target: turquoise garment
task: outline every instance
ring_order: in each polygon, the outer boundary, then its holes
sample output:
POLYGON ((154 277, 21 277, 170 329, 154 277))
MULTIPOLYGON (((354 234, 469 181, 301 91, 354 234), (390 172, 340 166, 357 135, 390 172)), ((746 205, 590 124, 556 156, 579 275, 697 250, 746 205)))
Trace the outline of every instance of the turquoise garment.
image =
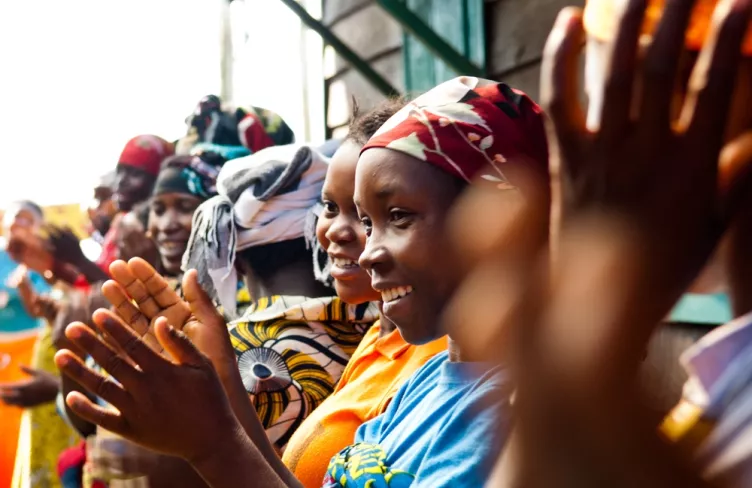
POLYGON ((483 486, 501 451, 504 439, 500 433, 508 429, 508 419, 499 417, 501 409, 497 402, 502 398, 508 402, 509 393, 502 369, 481 363, 453 363, 448 360, 448 353, 444 352, 431 359, 402 386, 384 413, 361 426, 356 433, 355 443, 342 451, 331 460, 323 486, 327 488, 385 488, 430 487, 475 488, 483 486))
POLYGON ((674 308, 670 316, 670 322, 678 322, 704 324, 723 324, 733 320, 731 303, 728 295, 724 293, 710 294, 699 294, 687 293, 680 300, 674 308))
MULTIPOLYGON (((18 266, 4 250, 0 250, 0 334, 4 333, 8 334, 26 331, 33 329, 39 326, 40 322, 27 313, 22 303, 17 289, 9 287, 7 283, 10 276, 18 266)), ((39 293, 45 293, 49 292, 51 288, 41 275, 34 272, 30 272, 30 280, 34 289, 39 293)))

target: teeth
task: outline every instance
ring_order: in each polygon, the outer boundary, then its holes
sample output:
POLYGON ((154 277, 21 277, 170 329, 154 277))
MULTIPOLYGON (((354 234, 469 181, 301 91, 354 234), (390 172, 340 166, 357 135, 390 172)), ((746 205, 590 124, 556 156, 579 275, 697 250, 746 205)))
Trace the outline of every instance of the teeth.
POLYGON ((382 301, 387 302, 391 302, 410 294, 413 290, 413 286, 405 286, 403 287, 399 287, 383 290, 381 293, 382 297, 382 301))
POLYGON ((339 267, 347 268, 348 267, 357 267, 358 263, 355 261, 349 259, 334 257, 332 257, 333 264, 339 267))

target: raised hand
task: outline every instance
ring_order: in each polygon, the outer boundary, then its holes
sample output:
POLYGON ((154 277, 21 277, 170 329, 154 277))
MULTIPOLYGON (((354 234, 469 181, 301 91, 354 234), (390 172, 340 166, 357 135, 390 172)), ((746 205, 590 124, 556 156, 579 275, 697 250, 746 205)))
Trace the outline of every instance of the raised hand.
POLYGON ((231 409, 218 377, 209 360, 194 347, 183 333, 169 326, 163 316, 155 321, 154 334, 160 346, 169 352, 170 361, 149 347, 113 313, 105 310, 97 310, 93 317, 94 323, 125 351, 134 364, 128 363, 83 323, 72 323, 66 330, 67 337, 89 355, 111 375, 117 382, 86 367, 78 356, 66 350, 59 351, 54 359, 62 372, 117 409, 117 411, 96 405, 80 393, 72 391, 65 400, 76 415, 105 429, 153 450, 197 462, 211 456, 227 435, 240 432, 241 428, 231 409))
POLYGON ((28 374, 30 378, 10 383, 0 383, 0 400, 7 405, 17 406, 23 408, 30 408, 54 401, 58 393, 60 386, 60 379, 53 374, 21 365, 21 370, 28 374))
POLYGON ((740 58, 740 46, 749 21, 750 1, 734 0, 720 3, 711 33, 692 73, 680 117, 674 121, 672 113, 679 61, 682 57, 685 32, 694 0, 667 1, 663 17, 651 44, 639 62, 638 55, 640 30, 645 14, 646 0, 628 0, 612 48, 611 64, 604 78, 603 103, 598 130, 588 131, 578 97, 578 60, 584 37, 581 13, 578 9, 567 9, 562 13, 546 47, 542 72, 542 102, 550 117, 551 171, 560 178, 560 208, 563 226, 584 212, 606 212, 629 220, 650 251, 644 254, 655 286, 645 291, 653 294, 646 302, 656 305, 650 309, 645 306, 644 336, 648 335, 653 324, 662 318, 660 313, 674 303, 705 263, 731 219, 734 209, 733 198, 745 184, 743 179, 723 176, 729 184, 719 192, 719 160, 740 58))
POLYGON ((229 371, 238 369, 224 318, 217 310, 209 297, 198 284, 195 270, 188 271, 183 278, 182 288, 185 298, 181 298, 163 277, 148 263, 140 258, 135 258, 128 262, 117 261, 111 265, 111 271, 114 281, 106 282, 101 291, 114 307, 121 319, 143 338, 144 342, 158 352, 164 352, 156 339, 153 326, 159 317, 164 317, 177 329, 183 332, 199 350, 210 358, 222 378, 226 377, 229 371), (131 298, 136 302, 135 306, 131 298))

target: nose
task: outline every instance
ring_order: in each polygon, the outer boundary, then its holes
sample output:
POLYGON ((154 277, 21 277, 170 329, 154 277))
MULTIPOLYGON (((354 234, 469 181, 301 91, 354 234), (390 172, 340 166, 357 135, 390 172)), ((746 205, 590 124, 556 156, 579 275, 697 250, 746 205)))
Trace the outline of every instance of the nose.
POLYGON ((157 221, 157 230, 161 233, 169 236, 178 233, 181 229, 180 223, 178 219, 178 214, 174 209, 169 209, 160 216, 157 221))
POLYGON ((367 239, 365 247, 359 259, 359 266, 371 274, 373 271, 384 272, 389 260, 389 254, 387 249, 377 240, 372 238, 373 236, 367 239))
POLYGON ((325 234, 326 239, 331 242, 343 245, 355 240, 356 236, 355 232, 351 223, 346 217, 340 216, 332 220, 329 228, 325 234))

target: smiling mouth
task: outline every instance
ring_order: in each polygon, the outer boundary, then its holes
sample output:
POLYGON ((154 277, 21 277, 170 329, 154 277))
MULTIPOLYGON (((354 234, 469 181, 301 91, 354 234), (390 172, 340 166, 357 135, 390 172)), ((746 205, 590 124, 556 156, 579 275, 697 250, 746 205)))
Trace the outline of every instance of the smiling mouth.
POLYGON ((345 269, 354 269, 360 267, 357 261, 345 258, 335 257, 331 257, 332 265, 345 269))
POLYGON ((167 257, 173 257, 178 255, 182 256, 187 246, 186 243, 173 241, 164 241, 159 244, 161 254, 167 257))
POLYGON ((384 303, 388 303, 396 301, 412 293, 414 287, 410 286, 405 286, 403 287, 399 287, 387 289, 381 291, 382 300, 384 303))

